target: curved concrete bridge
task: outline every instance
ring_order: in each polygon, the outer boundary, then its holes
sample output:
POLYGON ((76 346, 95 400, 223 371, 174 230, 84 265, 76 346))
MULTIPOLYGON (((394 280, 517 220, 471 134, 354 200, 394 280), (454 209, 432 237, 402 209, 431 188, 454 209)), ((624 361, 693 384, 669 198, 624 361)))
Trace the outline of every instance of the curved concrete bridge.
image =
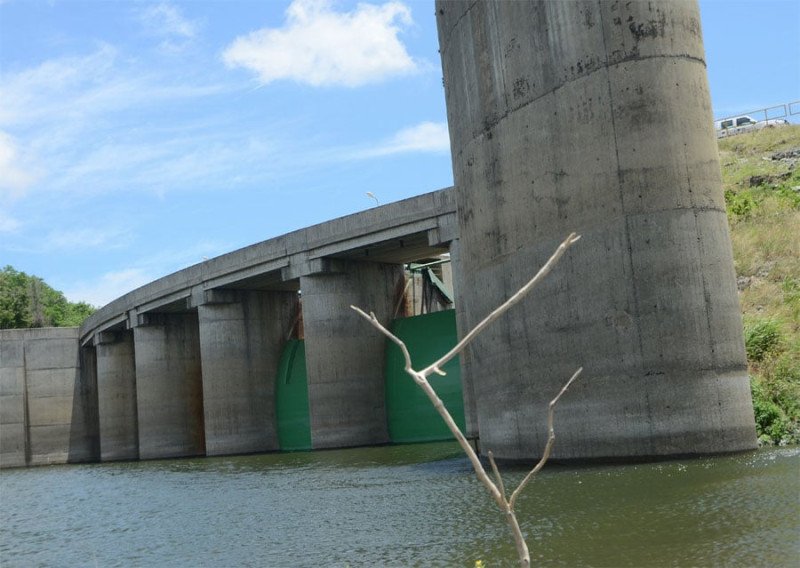
POLYGON ((373 310, 384 321, 389 322, 406 287, 402 264, 447 252, 456 232, 454 192, 448 189, 393 203, 267 240, 182 270, 129 293, 94 313, 80 329, 82 347, 95 347, 101 458, 105 460, 260 452, 278 449, 275 415, 275 378, 284 344, 293 335, 302 309, 313 448, 326 448, 388 443, 383 388, 384 340, 348 309, 352 303, 373 310))
POLYGON ((79 340, 59 336, 56 348, 37 332, 2 332, 3 421, 3 463, 42 463, 50 448, 70 447, 56 459, 129 459, 267 451, 277 448, 273 396, 279 352, 302 314, 305 331, 312 446, 322 448, 384 443, 388 441, 382 380, 384 339, 348 309, 356 303, 388 321, 403 292, 402 263, 450 250, 453 264, 457 325, 462 333, 522 285, 571 231, 583 236, 537 293, 488 329, 461 358, 467 429, 500 459, 531 459, 544 447, 546 403, 578 364, 585 366, 585 376, 560 403, 554 459, 620 459, 737 451, 756 447, 756 441, 733 264, 706 73, 698 7, 695 1, 476 2, 464 0, 436 2, 456 187, 366 211, 259 243, 167 276, 106 305, 83 324, 79 340))

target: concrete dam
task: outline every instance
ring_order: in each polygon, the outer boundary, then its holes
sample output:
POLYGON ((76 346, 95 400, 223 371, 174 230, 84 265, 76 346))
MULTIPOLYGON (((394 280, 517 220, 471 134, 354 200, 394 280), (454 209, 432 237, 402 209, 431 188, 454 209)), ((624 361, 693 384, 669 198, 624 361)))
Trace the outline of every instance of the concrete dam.
POLYGON ((0 466, 5 467, 83 461, 103 461, 260 452, 297 448, 334 448, 426 439, 435 426, 420 420, 417 432, 407 429, 417 418, 399 419, 412 392, 394 389, 392 356, 383 337, 350 310, 351 304, 373 311, 383 323, 392 321, 406 292, 406 264, 450 252, 455 309, 405 323, 408 341, 440 346, 465 333, 534 274, 569 232, 583 235, 539 289, 495 323, 463 353, 447 387, 448 405, 462 406, 466 432, 501 459, 533 459, 544 447, 546 404, 579 364, 585 368, 583 377, 560 402, 553 459, 636 459, 754 449, 756 440, 736 286, 707 81, 698 8, 695 1, 436 2, 455 186, 313 226, 237 250, 159 279, 102 307, 78 329, 0 330, 0 466))

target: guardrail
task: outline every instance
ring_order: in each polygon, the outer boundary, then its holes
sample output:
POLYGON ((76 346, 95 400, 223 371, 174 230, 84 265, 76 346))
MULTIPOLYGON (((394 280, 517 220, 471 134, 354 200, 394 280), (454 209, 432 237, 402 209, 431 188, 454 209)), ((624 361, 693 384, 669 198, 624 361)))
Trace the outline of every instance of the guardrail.
POLYGON ((728 116, 715 120, 715 129, 717 138, 722 138, 767 127, 780 125, 788 123, 790 117, 800 115, 800 100, 728 116))
POLYGON ((779 119, 787 119, 792 116, 800 115, 800 100, 741 113, 715 119, 717 123, 722 121, 742 116, 749 116, 759 121, 763 121, 779 119))

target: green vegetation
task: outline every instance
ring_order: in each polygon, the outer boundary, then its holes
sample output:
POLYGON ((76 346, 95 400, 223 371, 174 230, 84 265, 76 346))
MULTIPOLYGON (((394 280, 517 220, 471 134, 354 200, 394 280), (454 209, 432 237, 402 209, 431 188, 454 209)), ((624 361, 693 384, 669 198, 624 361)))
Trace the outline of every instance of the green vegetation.
POLYGON ((744 316, 746 344, 757 427, 760 441, 764 444, 800 443, 800 167, 800 125, 781 128, 770 128, 721 140, 719 144, 726 206, 730 224, 741 304, 744 316))
POLYGON ((12 266, 6 266, 0 273, 0 329, 43 327, 58 327, 77 326, 96 309, 85 302, 72 303, 68 301, 61 292, 54 289, 45 283, 41 278, 17 271, 12 266))

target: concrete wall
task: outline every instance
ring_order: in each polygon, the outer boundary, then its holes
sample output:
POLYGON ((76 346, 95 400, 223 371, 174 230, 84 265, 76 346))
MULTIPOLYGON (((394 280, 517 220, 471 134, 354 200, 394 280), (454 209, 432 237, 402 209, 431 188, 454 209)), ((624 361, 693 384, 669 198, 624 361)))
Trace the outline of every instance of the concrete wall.
POLYGON ((98 401, 101 459, 107 461, 137 459, 139 455, 135 356, 133 332, 127 330, 114 332, 104 332, 96 341, 98 401))
POLYGON ((0 467, 15 467, 27 465, 30 461, 29 455, 27 404, 24 347, 25 332, 21 330, 0 331, 0 467))
POLYGON ((80 355, 77 328, 44 328, 27 330, 0 330, 0 467, 9 467, 87 461, 97 459, 97 416, 95 411, 96 397, 90 350, 80 355), (87 372, 81 374, 81 356, 86 362, 87 372))
POLYGON ((202 361, 203 403, 207 455, 215 455, 260 452, 278 449, 275 415, 275 379, 282 350, 286 341, 298 301, 297 294, 292 292, 226 291, 226 297, 219 299, 219 303, 209 303, 199 306, 200 344, 202 361))
POLYGON ((164 313, 151 316, 145 325, 134 327, 137 403, 139 438, 139 455, 141 459, 146 459, 203 455, 205 451, 202 382, 198 321, 196 313, 164 313))
POLYGON ((471 327, 530 278, 570 231, 584 236, 534 294, 484 333, 465 359, 465 381, 474 383, 482 447, 502 458, 530 459, 544 447, 546 404, 579 364, 587 368, 584 377, 560 403, 554 458, 628 457, 734 451, 755 447, 756 442, 733 266, 707 82, 697 3, 682 1, 620 2, 464 2, 436 2, 457 196, 462 284, 459 326, 471 327))
POLYGON ((363 262, 344 262, 340 272, 305 276, 301 280, 312 442, 314 449, 387 443, 388 437, 384 397, 384 356, 385 338, 349 307, 355 305, 368 312, 373 311, 382 323, 388 324, 404 284, 403 266, 363 262))

